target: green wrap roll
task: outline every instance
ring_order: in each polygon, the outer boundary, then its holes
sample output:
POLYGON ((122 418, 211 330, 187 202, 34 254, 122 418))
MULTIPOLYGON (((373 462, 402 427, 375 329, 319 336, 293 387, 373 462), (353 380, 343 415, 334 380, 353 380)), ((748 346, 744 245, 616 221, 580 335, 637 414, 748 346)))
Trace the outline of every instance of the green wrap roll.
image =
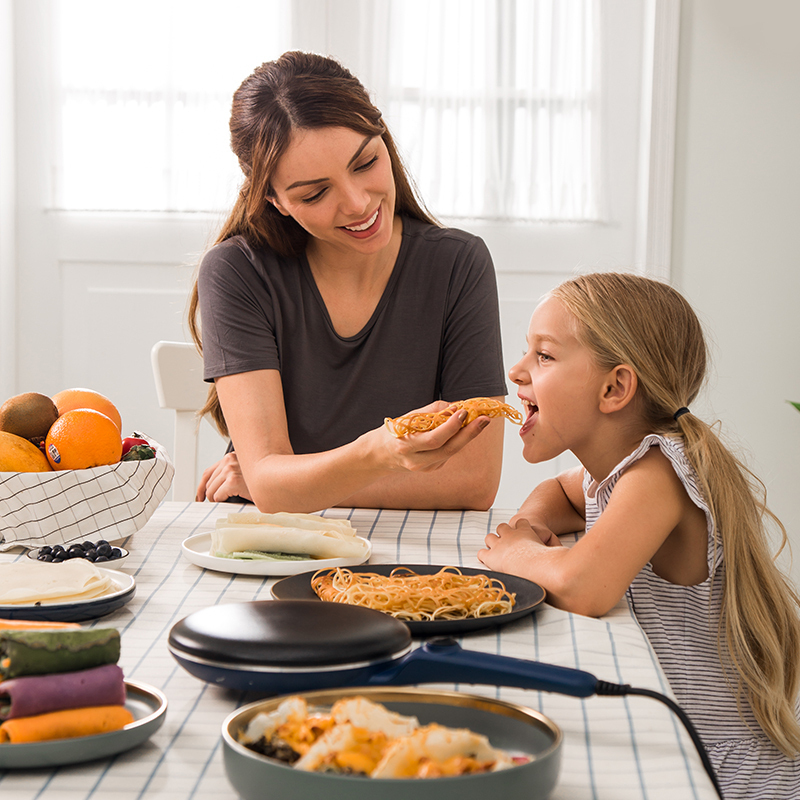
POLYGON ((121 643, 119 632, 115 629, 91 629, 93 630, 0 631, 0 677, 8 679, 29 675, 40 675, 88 669, 107 664, 114 664, 119 660, 121 643))

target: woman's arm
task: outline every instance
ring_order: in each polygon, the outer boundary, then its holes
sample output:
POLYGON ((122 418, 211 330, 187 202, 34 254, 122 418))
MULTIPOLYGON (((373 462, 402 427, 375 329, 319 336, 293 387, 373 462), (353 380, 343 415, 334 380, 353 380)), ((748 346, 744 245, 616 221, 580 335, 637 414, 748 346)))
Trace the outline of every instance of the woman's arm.
POLYGON ((455 509, 488 510, 494 501, 499 485, 502 463, 504 420, 494 418, 480 436, 470 441, 459 451, 433 472, 414 472, 396 473, 376 481, 343 500, 338 505, 370 508, 455 509))
MULTIPOLYGON (((236 444, 236 455, 247 494, 262 511, 314 511, 338 504, 371 501, 377 506, 393 507, 458 507, 462 498, 467 499, 459 478, 469 468, 465 460, 457 460, 455 470, 445 463, 473 441, 487 421, 479 419, 462 429, 457 415, 434 431, 398 439, 383 427, 366 433, 351 443, 327 452, 294 455, 289 441, 280 376, 276 370, 261 370, 219 378, 215 383, 231 436, 236 444), (378 482, 383 484, 385 493, 373 486, 378 482)), ((227 482, 217 474, 206 480, 205 497, 219 501, 233 494, 242 494, 241 487, 232 476, 227 482)), ((496 465, 492 497, 499 479, 501 452, 497 446, 492 450, 491 441, 488 448, 475 448, 468 462, 473 463, 489 454, 496 465)))
POLYGON ((549 519, 550 523, 562 518, 557 510, 553 516, 541 516, 532 525, 525 520, 518 521, 515 528, 500 525, 497 533, 486 537, 487 549, 479 552, 479 559, 492 569, 516 574, 534 581, 545 588, 548 602, 560 608, 588 616, 600 616, 608 612, 621 598, 637 574, 661 547, 686 514, 686 493, 666 458, 657 451, 652 452, 628 468, 619 479, 607 506, 594 526, 572 547, 547 546, 540 537, 538 526, 544 526, 540 519, 549 519))

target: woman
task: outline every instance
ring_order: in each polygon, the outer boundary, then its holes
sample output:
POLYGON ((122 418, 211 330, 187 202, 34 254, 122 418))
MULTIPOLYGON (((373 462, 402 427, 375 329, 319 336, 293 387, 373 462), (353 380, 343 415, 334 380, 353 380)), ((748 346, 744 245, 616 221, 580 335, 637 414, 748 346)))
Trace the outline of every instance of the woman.
POLYGON ((214 246, 203 258, 191 299, 189 319, 193 337, 203 352, 205 379, 213 383, 203 413, 210 413, 223 434, 229 434, 236 449, 204 473, 196 499, 222 501, 236 495, 252 501, 263 511, 313 511, 333 505, 414 508, 489 508, 497 491, 502 457, 502 422, 479 418, 463 428, 457 414, 435 431, 397 439, 382 424, 386 418, 475 396, 505 395, 495 277, 484 242, 464 232, 440 228, 417 202, 391 137, 361 83, 337 62, 317 55, 292 52, 259 67, 233 95, 230 139, 245 176, 237 201, 214 246))

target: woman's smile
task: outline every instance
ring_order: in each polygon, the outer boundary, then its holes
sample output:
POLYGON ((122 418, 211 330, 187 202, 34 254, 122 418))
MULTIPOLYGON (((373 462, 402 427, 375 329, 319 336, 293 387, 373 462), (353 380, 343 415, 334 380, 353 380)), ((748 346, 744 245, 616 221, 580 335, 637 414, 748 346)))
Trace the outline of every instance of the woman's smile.
POLYGON ((367 238, 373 235, 379 230, 381 221, 381 206, 379 206, 371 216, 366 221, 355 223, 349 225, 341 226, 347 233, 347 234, 360 239, 367 238))

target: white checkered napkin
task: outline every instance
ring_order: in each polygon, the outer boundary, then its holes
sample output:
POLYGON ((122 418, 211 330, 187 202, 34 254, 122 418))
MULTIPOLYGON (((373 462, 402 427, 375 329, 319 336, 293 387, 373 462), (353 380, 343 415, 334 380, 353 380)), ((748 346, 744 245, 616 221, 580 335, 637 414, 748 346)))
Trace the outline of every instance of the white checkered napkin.
POLYGON ((30 473, 0 472, 0 551, 19 545, 34 549, 44 545, 65 544, 96 536, 112 541, 128 536, 144 526, 168 491, 174 474, 174 467, 164 447, 149 439, 156 450, 156 459, 121 462, 108 466, 79 470, 30 473))

